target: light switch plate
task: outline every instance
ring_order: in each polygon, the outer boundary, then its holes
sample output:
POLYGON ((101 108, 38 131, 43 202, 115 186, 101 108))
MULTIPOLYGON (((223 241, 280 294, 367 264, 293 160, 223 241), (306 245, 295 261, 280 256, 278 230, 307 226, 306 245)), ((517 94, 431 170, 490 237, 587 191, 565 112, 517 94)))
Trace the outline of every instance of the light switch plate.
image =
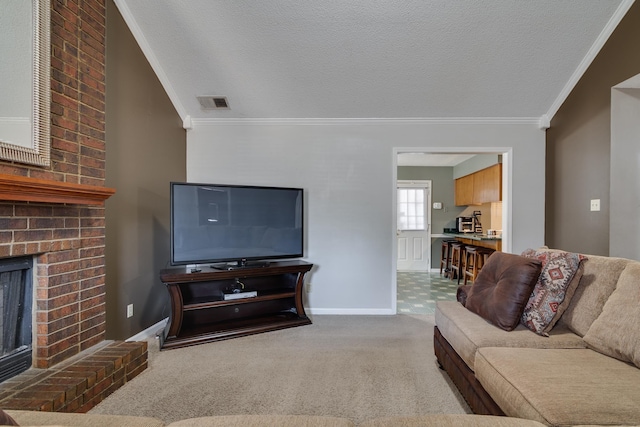
POLYGON ((442 203, 440 202, 434 202, 433 205, 433 209, 442 209, 442 203))
POLYGON ((593 211, 600 211, 600 199, 592 199, 590 202, 590 210, 593 211))

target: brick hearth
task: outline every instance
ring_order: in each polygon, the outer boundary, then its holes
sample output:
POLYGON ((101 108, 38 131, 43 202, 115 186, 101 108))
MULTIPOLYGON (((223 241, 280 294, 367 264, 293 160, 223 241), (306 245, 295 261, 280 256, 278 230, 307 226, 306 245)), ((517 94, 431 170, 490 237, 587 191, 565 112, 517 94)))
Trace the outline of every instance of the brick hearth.
POLYGON ((9 409, 66 412, 86 412, 120 387, 147 368, 147 342, 125 342, 103 341, 102 343, 49 369, 41 369, 33 368, 0 384, 0 408, 9 409))

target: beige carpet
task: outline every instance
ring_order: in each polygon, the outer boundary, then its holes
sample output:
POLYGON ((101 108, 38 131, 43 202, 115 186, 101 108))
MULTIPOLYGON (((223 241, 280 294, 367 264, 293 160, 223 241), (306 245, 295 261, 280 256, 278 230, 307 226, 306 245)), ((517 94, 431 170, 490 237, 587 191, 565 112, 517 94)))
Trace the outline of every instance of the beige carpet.
POLYGON ((149 368, 94 408, 91 413, 155 416, 168 422, 197 416, 239 414, 281 414, 326 415, 350 418, 356 422, 383 416, 441 413, 469 413, 469 409, 445 373, 438 370, 433 353, 433 315, 397 315, 393 316, 314 316, 310 325, 179 349, 157 351, 158 342, 150 342, 149 368))

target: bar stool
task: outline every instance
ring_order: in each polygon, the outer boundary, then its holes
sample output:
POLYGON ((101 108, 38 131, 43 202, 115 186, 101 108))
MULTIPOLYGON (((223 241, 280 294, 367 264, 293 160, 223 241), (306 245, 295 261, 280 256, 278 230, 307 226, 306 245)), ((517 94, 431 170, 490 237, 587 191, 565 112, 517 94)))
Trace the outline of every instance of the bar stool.
POLYGON ((451 257, 451 244, 457 242, 457 240, 446 239, 442 241, 441 253, 440 268, 440 274, 442 275, 444 270, 445 278, 449 275, 451 271, 450 267, 451 257))
POLYGON ((479 256, 480 258, 478 265, 478 266, 474 280, 475 282, 475 279, 483 267, 487 262, 488 259, 490 255, 494 253, 495 251, 494 249, 486 248, 483 247, 481 251, 479 256))
POLYGON ((468 278, 475 282, 477 276, 488 258, 494 251, 491 249, 475 246, 467 246, 466 250, 464 274, 464 285, 467 285, 468 278))
MULTIPOLYGON (((483 256, 482 265, 486 264, 488 259, 490 256, 490 255, 494 253, 495 251, 494 249, 486 248, 482 248, 485 249, 482 254, 483 256)), ((478 271, 479 273, 479 270, 478 271)))
POLYGON ((451 279, 457 279, 459 284, 461 275, 464 271, 464 259, 465 245, 457 240, 455 243, 451 243, 451 279))

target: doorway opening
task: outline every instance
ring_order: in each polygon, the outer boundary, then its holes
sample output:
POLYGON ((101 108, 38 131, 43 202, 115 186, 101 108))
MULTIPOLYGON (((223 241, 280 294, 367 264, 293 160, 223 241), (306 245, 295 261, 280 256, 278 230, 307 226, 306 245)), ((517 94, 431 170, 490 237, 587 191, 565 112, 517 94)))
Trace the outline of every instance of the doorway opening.
POLYGON ((412 308, 407 308, 406 279, 408 269, 402 258, 407 256, 408 250, 416 248, 408 245, 407 241, 401 241, 398 223, 400 213, 398 209, 399 197, 398 189, 405 182, 430 181, 430 199, 426 207, 429 224, 423 234, 430 253, 429 267, 421 271, 418 278, 410 277, 410 282, 422 282, 411 286, 418 295, 415 297, 416 309, 415 314, 431 313, 437 299, 455 299, 455 289, 458 283, 439 276, 441 244, 445 229, 455 228, 456 217, 476 212, 480 208, 483 212, 482 221, 485 230, 502 230, 502 251, 509 252, 511 248, 511 183, 512 177, 511 162, 512 150, 503 148, 449 147, 431 148, 394 148, 393 245, 394 280, 392 287, 392 298, 396 312, 404 313, 412 308), (471 173, 489 166, 477 166, 493 160, 502 163, 502 201, 488 206, 455 206, 455 178, 471 173), (400 297, 398 284, 401 279, 404 294, 400 297), (427 295, 425 297, 425 282, 427 295))

